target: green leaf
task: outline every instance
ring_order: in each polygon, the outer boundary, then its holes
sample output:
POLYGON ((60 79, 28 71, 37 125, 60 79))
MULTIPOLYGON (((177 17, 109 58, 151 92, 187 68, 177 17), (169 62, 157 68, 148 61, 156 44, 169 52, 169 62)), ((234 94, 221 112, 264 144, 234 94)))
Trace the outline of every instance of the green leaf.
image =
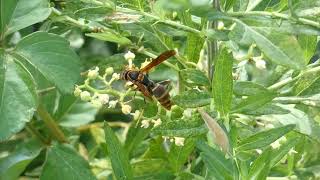
POLYGON ((149 128, 142 128, 139 126, 136 127, 136 124, 134 123, 133 122, 129 129, 127 135, 124 148, 126 148, 125 149, 129 155, 129 157, 131 156, 136 149, 141 143, 149 134, 151 129, 149 128))
POLYGON ((161 125, 156 127, 152 129, 152 133, 153 132, 158 135, 173 137, 173 136, 178 137, 185 137, 196 136, 204 134, 207 132, 207 129, 205 125, 202 121, 192 120, 193 121, 181 120, 177 120, 173 121, 167 122, 161 124, 161 125))
POLYGON ((316 0, 306 0, 302 1, 294 0, 292 2, 292 13, 296 16, 302 17, 315 18, 319 18, 320 12, 320 1, 316 0))
POLYGON ((173 171, 173 172, 177 173, 181 172, 183 166, 187 161, 190 154, 194 149, 195 145, 195 139, 193 138, 189 138, 185 140, 184 145, 185 146, 178 146, 174 145, 172 146, 168 155, 169 165, 173 171))
POLYGON ((39 70, 40 73, 50 81, 56 85, 61 92, 66 93, 72 93, 75 83, 78 81, 80 74, 79 57, 69 48, 69 42, 60 36, 43 32, 36 32, 25 37, 19 42, 14 51, 14 55, 21 61, 26 61, 39 70))
POLYGON ((254 42, 269 60, 270 59, 273 63, 294 69, 303 69, 306 64, 304 60, 303 53, 295 37, 282 34, 276 32, 272 32, 264 30, 258 31, 239 20, 237 20, 237 25, 230 34, 230 38, 238 42, 245 42, 246 46, 254 42))
POLYGON ((224 49, 221 49, 218 56, 217 56, 215 61, 216 63, 214 67, 214 71, 212 85, 214 103, 216 108, 222 117, 223 116, 227 116, 229 112, 231 107, 233 82, 232 74, 232 70, 233 60, 232 54, 229 53, 226 48, 222 48, 224 49))
POLYGON ((0 0, 0 40, 6 36, 12 33, 29 26, 36 23, 40 22, 46 19, 50 15, 51 11, 48 0, 27 0, 29 1, 21 0, 0 0))
POLYGON ((290 111, 286 109, 282 108, 282 107, 275 104, 269 103, 268 103, 264 105, 263 106, 256 109, 253 109, 249 111, 246 111, 245 114, 249 115, 253 115, 257 116, 261 115, 278 114, 286 114, 290 113, 290 111))
POLYGON ((62 144, 57 144, 57 143, 48 149, 46 162, 45 163, 39 180, 51 180, 52 178, 61 179, 67 179, 88 180, 94 180, 96 179, 90 169, 88 162, 83 159, 73 148, 68 145, 62 144))
POLYGON ((315 53, 316 52, 317 42, 317 38, 318 37, 314 36, 301 35, 297 37, 299 44, 303 51, 304 55, 305 62, 308 64, 315 53))
POLYGON ((266 93, 270 92, 266 88, 261 85, 258 84, 250 81, 236 81, 233 87, 233 93, 239 96, 250 96, 258 94, 266 93))
POLYGON ((257 180, 266 179, 266 177, 267 177, 271 167, 270 165, 270 161, 271 147, 270 147, 266 149, 265 149, 263 153, 254 161, 253 162, 250 169, 249 174, 249 179, 252 180, 257 180))
POLYGON ((30 121, 36 109, 37 105, 37 97, 35 88, 35 84, 29 72, 26 71, 24 67, 20 64, 14 63, 13 57, 7 54, 0 50, 0 115, 0 142, 7 139, 14 134, 20 131, 24 127, 26 122, 30 121))
POLYGON ((261 148, 270 144, 286 134, 295 128, 295 126, 294 124, 290 124, 285 126, 272 129, 260 132, 259 132, 240 141, 237 148, 238 151, 244 151, 254 149, 261 148))
POLYGON ((194 108, 203 106, 208 105, 210 104, 211 100, 210 94, 208 92, 200 91, 194 89, 192 90, 186 91, 180 94, 173 97, 172 99, 174 103, 175 104, 181 107, 186 108, 194 108))
POLYGON ((113 32, 107 31, 105 31, 101 33, 88 33, 85 35, 91 37, 101 40, 111 42, 118 43, 120 45, 130 45, 132 43, 129 39, 125 37, 120 35, 121 34, 117 34, 113 32))
POLYGON ((270 167, 272 167, 274 166, 283 159, 283 157, 287 155, 292 148, 298 144, 301 140, 301 138, 299 136, 295 135, 292 137, 286 139, 288 140, 277 149, 273 149, 271 153, 271 156, 269 156, 270 160, 270 167))
POLYGON ((116 178, 117 179, 132 179, 132 171, 131 166, 129 162, 128 155, 123 148, 120 142, 116 136, 113 131, 108 125, 106 122, 104 126, 105 130, 105 134, 107 149, 108 154, 111 161, 113 171, 116 178))
POLYGON ((320 87, 320 74, 319 72, 315 72, 313 73, 307 73, 302 75, 294 85, 292 91, 294 95, 311 95, 319 93, 320 87))
POLYGON ((76 127, 87 124, 95 119, 95 116, 98 110, 98 109, 94 107, 91 103, 82 101, 80 101, 73 95, 60 95, 58 106, 55 112, 54 117, 54 118, 58 120, 60 125, 64 127, 76 127))
POLYGON ((193 69, 184 69, 180 71, 182 80, 186 83, 195 86, 209 86, 210 84, 209 80, 205 74, 205 73, 199 70, 193 69))
POLYGON ((200 52, 204 44, 204 39, 193 33, 188 33, 187 39, 186 48, 185 50, 188 61, 190 61, 196 63, 198 62, 200 56, 200 52))
POLYGON ((257 31, 266 32, 270 31, 276 33, 291 35, 320 35, 320 31, 319 29, 312 26, 301 24, 293 23, 290 21, 286 20, 282 20, 280 21, 271 17, 263 16, 242 16, 244 17, 239 17, 241 21, 242 21, 246 24, 252 28, 257 31))
POLYGON ((18 146, 16 150, 9 155, 5 157, 0 159, 0 179, 7 180, 14 180, 18 179, 20 175, 25 169, 31 161, 37 157, 42 149, 42 147, 40 143, 34 140, 30 140, 29 142, 23 143, 18 146))
POLYGON ((296 125, 296 129, 301 133, 307 135, 311 137, 315 140, 319 140, 320 136, 320 127, 318 123, 314 121, 312 117, 310 117, 307 113, 295 108, 294 105, 281 105, 281 107, 289 111, 289 113, 287 114, 282 114, 266 115, 261 117, 261 120, 265 120, 271 122, 278 122, 284 125, 290 124, 294 124, 296 125))
POLYGON ((269 92, 258 94, 251 96, 247 97, 247 98, 240 101, 240 103, 239 103, 233 107, 231 112, 234 113, 245 113, 256 110, 256 109, 261 107, 263 106, 274 99, 277 95, 277 93, 269 91, 269 92))
POLYGON ((223 153, 211 147, 202 141, 198 141, 196 145, 197 148, 201 151, 200 156, 204 162, 208 169, 214 177, 214 178, 219 180, 222 179, 236 179, 236 174, 232 161, 232 159, 226 159, 223 153))
POLYGON ((135 177, 135 179, 138 178, 142 178, 145 176, 152 176, 156 175, 160 173, 168 173, 169 171, 168 163, 165 160, 161 159, 144 159, 146 160, 141 160, 133 163, 132 165, 135 177))
POLYGON ((114 10, 114 5, 110 4, 110 5, 105 6, 88 7, 80 9, 74 12, 75 15, 79 18, 83 18, 87 20, 105 20, 105 17, 108 15, 112 14, 114 10))

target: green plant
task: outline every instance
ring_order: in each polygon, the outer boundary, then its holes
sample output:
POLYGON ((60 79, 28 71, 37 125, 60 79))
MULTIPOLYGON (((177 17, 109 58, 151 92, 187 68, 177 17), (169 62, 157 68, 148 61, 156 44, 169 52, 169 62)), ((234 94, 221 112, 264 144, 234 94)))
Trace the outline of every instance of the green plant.
POLYGON ((169 0, 148 1, 140 0, 64 0, 11 0, 0 0, 0 179, 121 179, 296 179, 319 179, 319 144, 320 68, 319 64, 320 0, 215 0, 211 1, 169 0), (165 110, 157 101, 144 100, 144 95, 130 87, 130 83, 120 80, 120 74, 124 69, 143 66, 162 52, 171 49, 176 50, 177 54, 157 67, 148 75, 153 81, 172 80, 169 89, 174 105, 170 111, 165 110))

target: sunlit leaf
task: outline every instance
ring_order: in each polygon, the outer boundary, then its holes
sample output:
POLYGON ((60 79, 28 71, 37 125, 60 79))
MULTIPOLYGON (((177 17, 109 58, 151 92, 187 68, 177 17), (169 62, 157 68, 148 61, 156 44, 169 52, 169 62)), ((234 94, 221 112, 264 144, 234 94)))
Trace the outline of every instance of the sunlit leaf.
POLYGON ((56 144, 51 147, 48 150, 47 158, 42 171, 40 178, 42 180, 49 180, 53 178, 62 179, 68 179, 89 180, 94 180, 96 179, 90 169, 88 162, 82 157, 73 149, 68 145, 60 144, 56 144))
POLYGON ((111 128, 106 122, 104 127, 105 131, 105 135, 107 148, 107 152, 112 164, 112 168, 115 176, 119 179, 132 179, 132 168, 129 162, 127 153, 125 151, 111 128))
POLYGON ((15 133, 19 132, 25 125, 25 123, 30 121, 36 108, 37 104, 37 97, 35 87, 35 83, 30 74, 21 64, 14 62, 16 59, 0 50, 0 115, 0 141, 7 139, 15 133))
POLYGON ((237 150, 242 151, 254 149, 261 148, 270 144, 289 132, 294 129, 295 125, 291 124, 292 125, 287 125, 285 126, 272 129, 260 132, 259 132, 240 141, 240 142, 238 145, 237 150))
POLYGON ((233 83, 232 70, 233 63, 233 59, 232 54, 229 53, 226 48, 225 48, 221 50, 220 49, 219 54, 216 58, 216 62, 214 72, 212 85, 214 101, 216 107, 221 116, 226 116, 229 112, 231 107, 233 83))
POLYGON ((11 0, 9 1, 5 0, 1 0, 0 3, 0 39, 5 38, 3 37, 7 35, 24 28, 36 23, 40 22, 44 20, 50 15, 51 11, 50 7, 49 6, 49 2, 46 0, 27 0, 29 1, 21 0, 11 0))

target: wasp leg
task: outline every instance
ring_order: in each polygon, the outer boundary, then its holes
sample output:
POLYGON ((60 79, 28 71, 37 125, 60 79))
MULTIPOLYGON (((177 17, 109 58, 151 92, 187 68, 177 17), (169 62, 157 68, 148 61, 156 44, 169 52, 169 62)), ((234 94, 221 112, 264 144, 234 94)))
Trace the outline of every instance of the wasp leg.
POLYGON ((158 82, 158 83, 166 87, 167 89, 168 87, 171 82, 171 80, 167 79, 169 80, 165 80, 158 82))

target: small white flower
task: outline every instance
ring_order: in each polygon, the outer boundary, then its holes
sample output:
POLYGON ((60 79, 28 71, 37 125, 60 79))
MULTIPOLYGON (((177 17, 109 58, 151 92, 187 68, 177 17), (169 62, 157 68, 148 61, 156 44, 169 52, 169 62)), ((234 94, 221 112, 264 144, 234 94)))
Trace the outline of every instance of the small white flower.
POLYGON ((132 85, 133 83, 131 81, 127 81, 125 84, 126 87, 128 87, 132 85))
POLYGON ((91 96, 89 92, 87 91, 82 91, 80 94, 80 96, 81 100, 86 101, 87 101, 91 100, 91 96))
POLYGON ((99 68, 97 67, 94 68, 96 69, 90 70, 88 71, 88 75, 87 75, 89 79, 96 79, 98 77, 99 73, 99 68))
POLYGON ((183 113, 183 117, 187 118, 191 118, 192 114, 192 109, 188 108, 184 110, 183 113))
POLYGON ((255 64, 257 68, 261 70, 266 69, 266 62, 265 61, 261 59, 257 59, 256 61, 255 59, 255 64))
POLYGON ((170 137, 166 136, 162 136, 163 140, 166 141, 170 139, 170 137))
POLYGON ((118 73, 113 73, 112 78, 116 80, 119 80, 120 78, 120 74, 118 73))
POLYGON ((276 140, 276 141, 270 144, 273 149, 277 149, 280 148, 281 144, 280 145, 279 140, 276 140))
POLYGON ((161 125, 162 122, 160 118, 156 119, 158 120, 152 120, 152 123, 154 123, 154 127, 161 125))
POLYGON ((135 120, 137 120, 138 119, 140 115, 140 111, 138 110, 136 110, 133 114, 134 121, 135 120))
POLYGON ((255 149, 258 154, 262 154, 262 150, 260 149, 255 149))
POLYGON ((97 108, 100 108, 102 105, 101 101, 100 101, 96 99, 93 99, 90 101, 93 106, 97 108))
POLYGON ((128 51, 124 56, 126 60, 133 60, 135 58, 135 54, 130 51, 128 51))
POLYGON ((108 108, 115 108, 118 102, 118 100, 111 100, 110 102, 109 100, 109 104, 108 108))
POLYGON ((132 109, 130 105, 123 104, 122 107, 122 109, 121 109, 124 114, 129 114, 130 113, 132 109))
POLYGON ((274 125, 269 123, 270 124, 268 124, 264 127, 267 129, 271 129, 275 128, 274 125))
POLYGON ((144 128, 148 128, 150 125, 150 121, 148 120, 142 120, 141 122, 141 126, 140 127, 144 128))
POLYGON ((283 144, 286 143, 287 139, 285 136, 282 136, 282 137, 278 139, 279 143, 283 144))
POLYGON ((171 143, 174 142, 174 138, 169 138, 169 140, 171 143))
POLYGON ((178 146, 184 146, 184 144, 185 138, 181 137, 174 137, 175 145, 178 146))
POLYGON ((224 28, 224 23, 222 21, 218 21, 217 29, 219 30, 223 30, 224 28))
POLYGON ((150 60, 149 62, 147 58, 142 64, 141 62, 141 66, 140 69, 144 68, 146 66, 150 63, 150 60))
POLYGON ((291 155, 299 153, 296 151, 292 148, 291 148, 288 153, 290 155, 291 155))
POLYGON ((115 70, 111 67, 109 67, 105 69, 105 74, 108 75, 112 74, 114 71, 115 70))
POLYGON ((104 105, 108 103, 109 101, 109 95, 107 94, 99 94, 98 97, 98 99, 101 103, 102 104, 104 105))
POLYGON ((74 91, 74 96, 79 97, 82 91, 77 85, 74 91))

